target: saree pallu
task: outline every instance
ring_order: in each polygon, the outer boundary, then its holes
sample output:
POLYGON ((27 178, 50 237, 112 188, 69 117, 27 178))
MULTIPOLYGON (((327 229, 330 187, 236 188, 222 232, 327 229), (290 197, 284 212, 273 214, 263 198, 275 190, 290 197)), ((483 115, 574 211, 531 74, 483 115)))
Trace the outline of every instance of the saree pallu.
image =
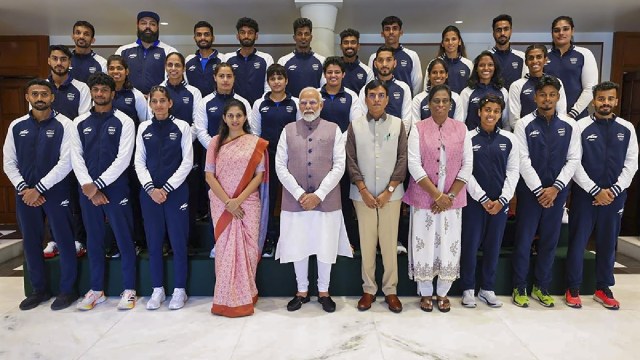
POLYGON ((209 190, 212 218, 215 223, 214 227, 216 242, 215 273, 216 277, 213 302, 211 313, 229 317, 247 316, 253 314, 258 293, 255 281, 257 266, 266 234, 266 227, 268 211, 268 156, 266 152, 268 142, 253 135, 243 135, 221 146, 218 154, 215 154, 215 148, 218 140, 217 136, 212 140, 208 150, 205 171, 214 173, 219 183, 230 198, 236 198, 252 180, 257 170, 265 172, 258 191, 253 192, 241 205, 245 216, 241 219, 235 219, 225 208, 225 204, 209 190))

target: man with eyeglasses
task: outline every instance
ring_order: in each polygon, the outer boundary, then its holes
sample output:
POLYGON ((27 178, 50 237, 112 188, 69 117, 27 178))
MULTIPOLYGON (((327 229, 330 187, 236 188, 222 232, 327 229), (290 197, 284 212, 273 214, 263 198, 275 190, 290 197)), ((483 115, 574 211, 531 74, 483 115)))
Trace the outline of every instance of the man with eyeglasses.
POLYGON ((387 84, 379 80, 374 80, 364 87, 367 114, 351 122, 347 131, 347 166, 351 181, 350 197, 353 201, 358 220, 362 261, 363 294, 356 307, 361 311, 367 311, 375 301, 377 290, 376 277, 376 248, 379 243, 384 267, 382 288, 389 310, 396 313, 402 311, 402 305, 395 292, 398 280, 397 255, 398 224, 402 197, 404 193, 403 183, 407 170, 407 135, 401 119, 385 112, 389 100, 387 84))
POLYGON ((521 51, 511 48, 510 44, 510 40, 512 33, 512 16, 505 14, 501 14, 494 18, 492 22, 493 35, 495 42, 495 46, 490 50, 494 55, 496 59, 500 62, 500 75, 503 79, 505 89, 509 89, 510 85, 515 81, 523 77, 528 72, 526 66, 524 66, 525 54, 521 51))
POLYGON ((303 304, 310 301, 308 276, 309 256, 316 255, 318 279, 318 301, 326 312, 335 312, 336 305, 329 295, 329 287, 331 267, 336 261, 337 255, 352 257, 352 254, 341 209, 341 202, 339 182, 345 170, 345 142, 343 134, 337 124, 321 119, 320 114, 323 106, 320 93, 316 88, 307 87, 300 92, 299 105, 303 119, 286 125, 280 136, 276 156, 276 173, 283 186, 280 225, 281 229, 275 257, 282 263, 293 262, 297 283, 297 293, 287 305, 289 311, 299 310, 303 304))

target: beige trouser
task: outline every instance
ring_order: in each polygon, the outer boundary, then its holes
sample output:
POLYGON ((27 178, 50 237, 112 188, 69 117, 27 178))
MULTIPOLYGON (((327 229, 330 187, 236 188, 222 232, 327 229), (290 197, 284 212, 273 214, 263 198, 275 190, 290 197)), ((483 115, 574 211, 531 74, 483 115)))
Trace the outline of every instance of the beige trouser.
POLYGON ((375 295, 378 289, 375 276, 376 268, 376 248, 379 240, 384 270, 382 282, 382 290, 385 295, 395 295, 398 281, 397 248, 398 230, 401 202, 400 200, 392 201, 388 202, 383 208, 377 209, 371 209, 367 207, 363 201, 357 201, 353 200, 358 221, 362 262, 363 292, 375 295))

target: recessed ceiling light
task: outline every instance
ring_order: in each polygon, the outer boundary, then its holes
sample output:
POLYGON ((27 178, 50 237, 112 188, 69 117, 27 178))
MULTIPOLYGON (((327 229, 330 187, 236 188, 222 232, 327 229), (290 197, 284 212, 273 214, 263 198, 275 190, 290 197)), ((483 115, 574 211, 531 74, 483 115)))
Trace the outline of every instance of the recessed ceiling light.
POLYGON ((461 20, 456 20, 455 23, 457 24, 461 24, 464 22, 461 20))
POLYGON ((165 26, 170 24, 167 22, 160 22, 160 25, 165 25, 165 26))

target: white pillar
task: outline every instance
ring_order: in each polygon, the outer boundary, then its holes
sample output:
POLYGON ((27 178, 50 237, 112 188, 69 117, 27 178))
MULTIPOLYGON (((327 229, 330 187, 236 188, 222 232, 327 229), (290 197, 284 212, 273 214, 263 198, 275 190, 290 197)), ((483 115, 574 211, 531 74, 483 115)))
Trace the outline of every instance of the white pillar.
POLYGON ((338 9, 342 6, 343 0, 295 0, 296 6, 300 8, 301 16, 310 19, 314 25, 312 30, 313 38, 311 44, 313 51, 326 57, 335 55, 335 26, 338 9))

